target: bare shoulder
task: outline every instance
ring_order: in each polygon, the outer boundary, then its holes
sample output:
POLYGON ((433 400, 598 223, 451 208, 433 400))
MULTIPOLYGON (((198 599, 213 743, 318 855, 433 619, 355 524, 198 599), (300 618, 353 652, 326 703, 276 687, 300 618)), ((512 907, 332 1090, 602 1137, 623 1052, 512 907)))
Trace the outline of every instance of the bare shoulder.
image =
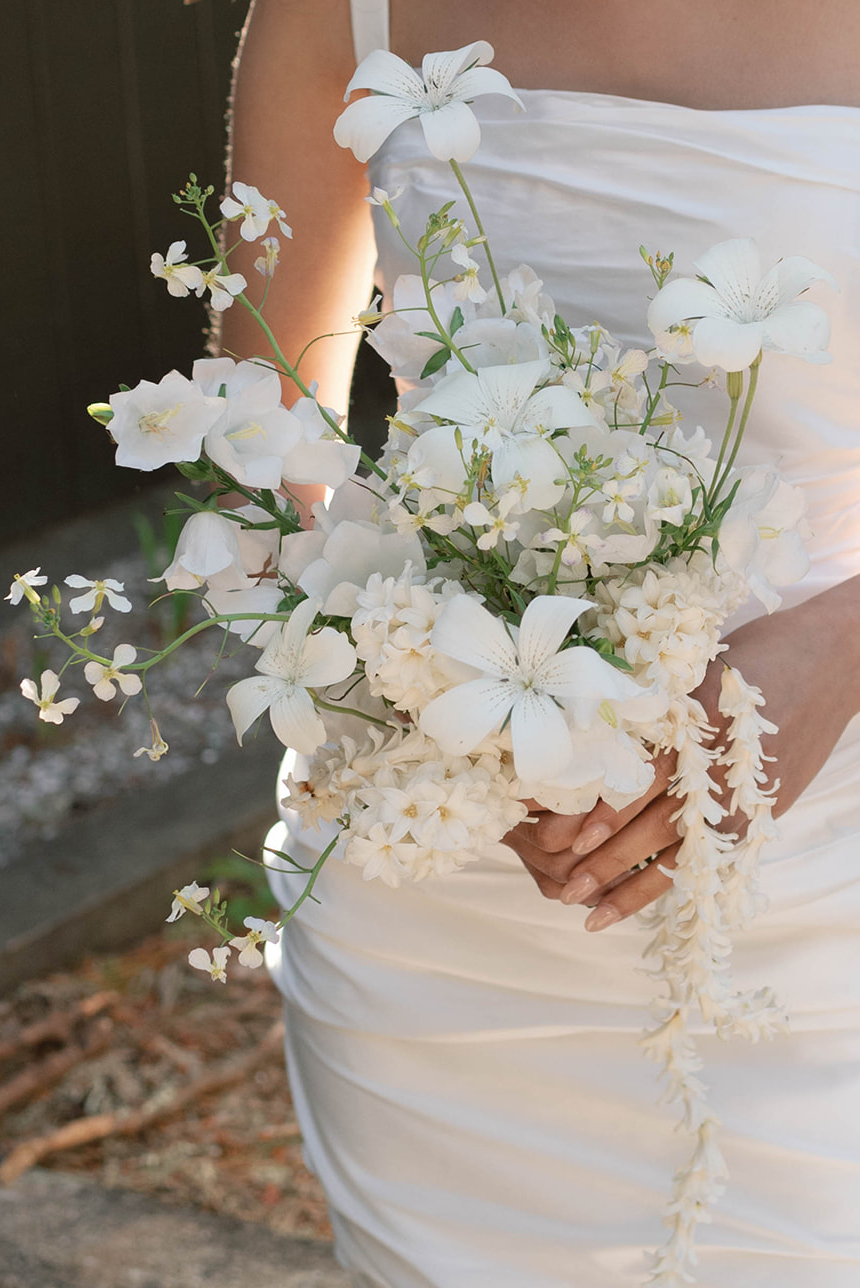
POLYGON ((355 66, 349 0, 254 0, 247 25, 243 46, 243 59, 251 50, 255 53, 265 50, 267 58, 282 67, 284 76, 291 75, 305 86, 311 85, 322 88, 338 86, 342 88, 350 78, 355 66))

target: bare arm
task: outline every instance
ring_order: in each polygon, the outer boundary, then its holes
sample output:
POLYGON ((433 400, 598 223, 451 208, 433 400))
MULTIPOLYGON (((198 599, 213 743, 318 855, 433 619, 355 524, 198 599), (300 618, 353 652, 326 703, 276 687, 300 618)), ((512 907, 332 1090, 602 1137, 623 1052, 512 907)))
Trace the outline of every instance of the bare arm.
MULTIPOLYGON (((370 292, 374 253, 365 172, 350 153, 336 146, 332 137, 333 122, 343 108, 343 91, 354 69, 348 0, 256 0, 244 37, 236 79, 232 131, 232 179, 252 184, 280 203, 294 232, 291 242, 281 236, 281 259, 266 302, 265 316, 287 358, 294 363, 308 341, 331 332, 349 330, 351 318, 365 306, 370 292)), ((318 380, 320 401, 344 413, 359 333, 355 332, 316 343, 300 366, 304 381, 318 380)), ((246 310, 235 307, 224 315, 222 341, 223 352, 243 357, 266 353, 266 339, 246 310)), ((262 294, 261 279, 252 267, 260 246, 251 243, 231 255, 231 268, 245 274, 253 300, 262 294)), ((298 488, 306 505, 321 496, 323 488, 298 488)), ((288 406, 296 399, 295 387, 285 379, 284 399, 288 406)))

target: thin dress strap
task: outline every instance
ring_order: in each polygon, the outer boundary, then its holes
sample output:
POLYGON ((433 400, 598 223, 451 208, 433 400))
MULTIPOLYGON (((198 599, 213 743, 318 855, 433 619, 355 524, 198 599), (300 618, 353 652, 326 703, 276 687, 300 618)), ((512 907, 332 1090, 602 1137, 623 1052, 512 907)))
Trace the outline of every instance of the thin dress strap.
POLYGON ((356 62, 360 63, 373 49, 389 49, 389 0, 350 0, 351 17, 353 40, 356 62))

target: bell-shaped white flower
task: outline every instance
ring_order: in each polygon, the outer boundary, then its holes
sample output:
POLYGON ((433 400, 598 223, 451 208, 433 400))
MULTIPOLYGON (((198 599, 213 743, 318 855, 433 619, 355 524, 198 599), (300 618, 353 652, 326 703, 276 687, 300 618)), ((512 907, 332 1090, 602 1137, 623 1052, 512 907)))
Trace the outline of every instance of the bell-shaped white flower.
POLYGON ((58 674, 47 668, 41 675, 41 693, 32 679, 23 679, 20 684, 20 690, 24 697, 36 704, 39 710, 39 719, 48 723, 63 724, 64 716, 75 711, 80 701, 77 697, 65 699, 58 702, 53 701, 61 683, 58 674))
POLYGON ((317 599, 307 599, 296 607, 278 635, 268 643, 256 665, 260 675, 239 681, 227 692, 227 700, 240 745, 244 734, 253 722, 268 708, 274 733, 284 745, 293 748, 301 754, 311 754, 326 738, 325 726, 316 711, 309 689, 335 684, 351 675, 356 663, 356 652, 344 634, 327 626, 314 634, 308 633, 320 607, 317 599))
POLYGON ((480 143, 480 127, 469 105, 476 97, 489 93, 503 94, 524 106, 503 74, 486 66, 494 56, 492 45, 479 40, 457 50, 425 55, 420 74, 402 59, 385 50, 375 50, 362 61, 346 88, 345 101, 357 89, 370 89, 374 94, 349 105, 335 123, 334 136, 339 146, 351 148, 358 161, 366 162, 398 126, 409 119, 419 118, 430 153, 439 160, 465 162, 473 156, 480 143))
POLYGON ((795 256, 783 259, 763 275, 758 249, 753 239, 733 239, 715 245, 695 262, 699 278, 678 278, 666 284, 655 297, 648 311, 648 324, 653 333, 660 335, 663 349, 671 340, 670 328, 682 327, 678 339, 691 343, 694 356, 704 366, 739 372, 749 366, 763 349, 802 357, 814 362, 831 361, 826 349, 831 329, 827 314, 816 304, 796 298, 813 283, 822 279, 834 285, 831 275, 804 257, 795 256), (693 323, 691 334, 685 327, 693 323))
POLYGON ((112 394, 109 401, 113 416, 109 425, 110 434, 117 443, 116 464, 150 472, 169 462, 195 461, 199 458, 204 437, 223 412, 223 401, 205 395, 195 382, 190 381, 174 370, 165 375, 158 384, 143 380, 133 389, 112 394))
POLYGON ((178 539, 173 560, 158 580, 164 580, 169 590, 199 589, 205 580, 226 569, 241 565, 237 525, 222 515, 212 511, 201 511, 192 515, 185 523, 178 539))
POLYGON ((574 621, 593 605, 589 601, 561 596, 538 596, 525 608, 519 628, 509 627, 469 595, 458 595, 447 604, 434 627, 430 640, 437 650, 481 671, 481 677, 456 686, 429 703, 420 716, 419 727, 448 755, 466 755, 509 717, 515 770, 519 778, 530 780, 553 779, 565 769, 572 757, 571 734, 559 699, 566 703, 579 699, 602 700, 627 697, 633 683, 590 647, 561 648, 574 621))

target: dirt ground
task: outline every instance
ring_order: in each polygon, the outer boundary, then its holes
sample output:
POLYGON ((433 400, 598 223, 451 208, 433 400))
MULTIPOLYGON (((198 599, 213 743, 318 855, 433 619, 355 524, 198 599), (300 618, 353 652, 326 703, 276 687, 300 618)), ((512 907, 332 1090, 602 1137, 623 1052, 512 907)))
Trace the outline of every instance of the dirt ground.
MULTIPOLYGON (((277 1233, 331 1238, 320 1186, 302 1164, 301 1140, 284 1074, 280 997, 264 971, 232 966, 228 984, 215 983, 186 964, 189 948, 205 941, 197 919, 188 915, 121 954, 88 958, 76 970, 28 982, 0 1004, 0 1181, 10 1183, 30 1165, 87 1175, 109 1187, 121 1187, 261 1223, 277 1233)), ((242 888, 230 905, 242 917, 242 888)))

